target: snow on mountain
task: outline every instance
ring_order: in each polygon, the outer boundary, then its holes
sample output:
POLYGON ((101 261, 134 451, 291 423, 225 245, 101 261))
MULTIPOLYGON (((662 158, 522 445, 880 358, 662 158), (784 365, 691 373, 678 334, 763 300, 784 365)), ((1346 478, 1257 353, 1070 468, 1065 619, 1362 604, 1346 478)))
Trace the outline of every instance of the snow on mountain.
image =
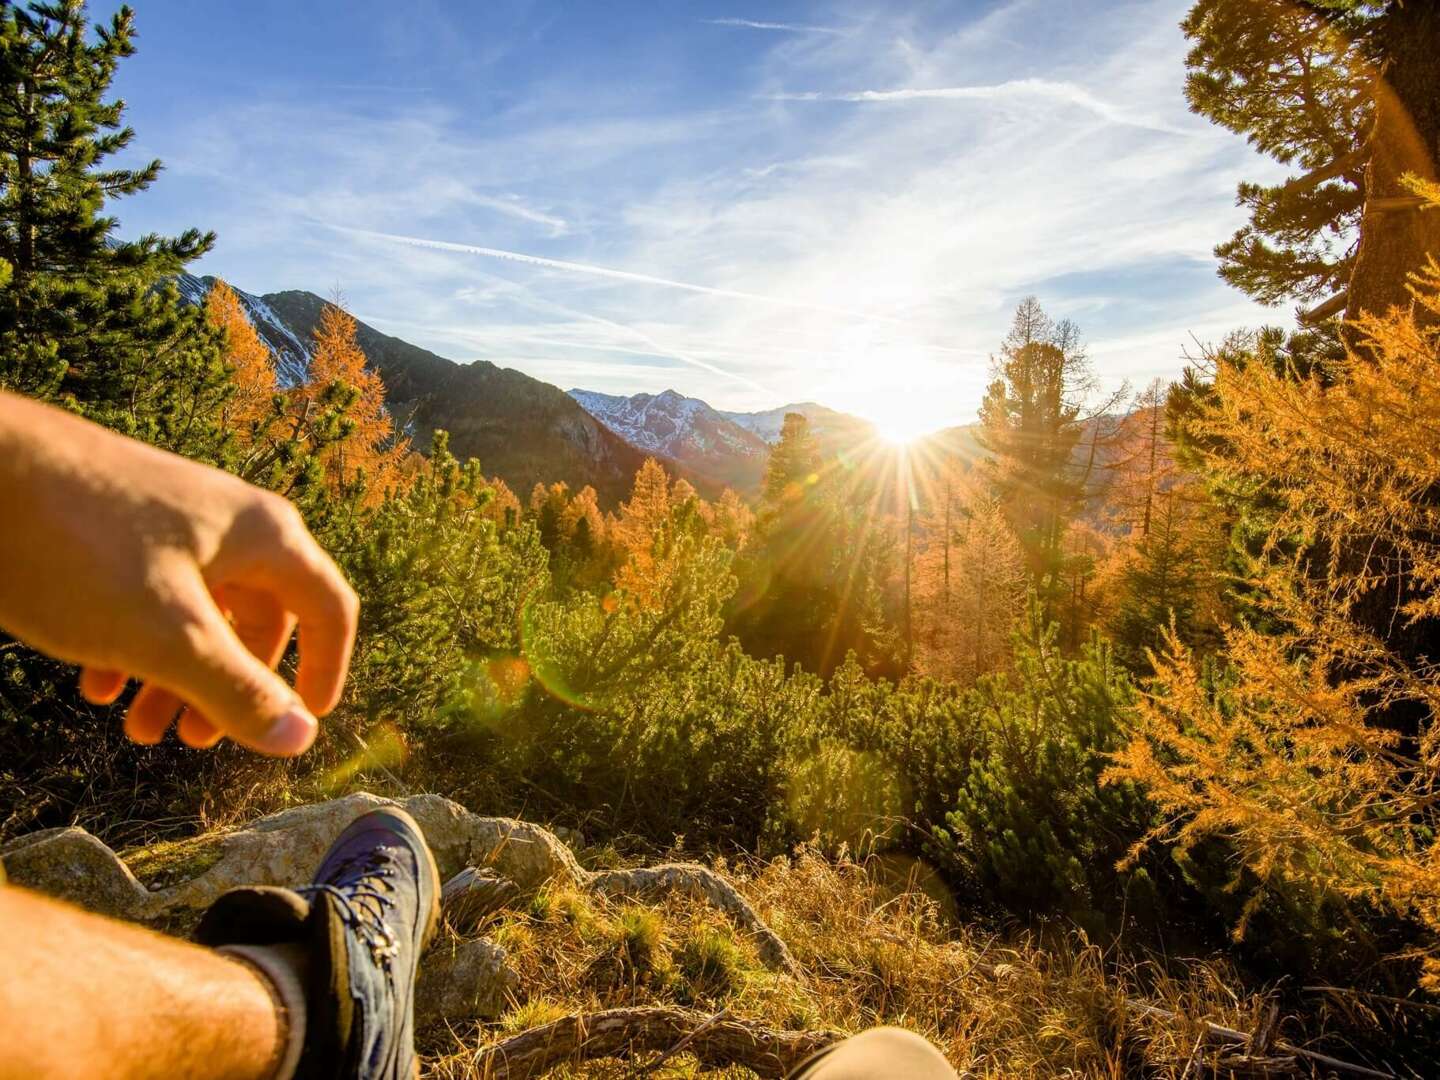
POLYGON ((702 400, 685 397, 670 389, 655 395, 644 393, 626 397, 572 388, 568 393, 588 412, 633 445, 648 451, 673 456, 719 453, 763 456, 766 448, 753 434, 729 421, 702 400))
MULTIPOLYGON (((615 434, 556 386, 482 360, 460 364, 356 321, 356 341, 386 386, 386 408, 422 452, 428 448, 435 429, 448 431, 451 451, 463 460, 473 456, 483 462, 488 475, 497 476, 524 496, 534 484, 564 481, 574 490, 594 486, 604 507, 613 506, 628 493, 646 454, 615 434)), ((315 293, 293 290, 257 295, 234 289, 252 326, 270 350, 278 381, 283 388, 301 384, 308 375, 314 335, 327 302, 315 293)), ((216 279, 182 274, 174 282, 184 302, 203 305, 216 279)), ((672 460, 664 459, 665 466, 684 476, 672 460)))
MULTIPOLYGON (((284 389, 297 386, 306 380, 312 351, 262 297, 250 294, 231 285, 232 289, 240 301, 251 324, 271 351, 278 384, 284 389)), ((175 281, 183 299, 197 305, 202 304, 217 279, 210 277, 197 277, 183 273, 175 281)))
POLYGON ((770 446, 778 441, 785 414, 792 412, 804 413, 824 450, 865 440, 873 433, 867 422, 809 401, 758 412, 728 412, 717 410, 704 401, 667 390, 659 394, 641 393, 627 397, 571 388, 569 395, 612 432, 646 452, 667 455, 713 481, 751 492, 759 486, 770 446))
POLYGON ((570 396, 609 430, 647 453, 666 456, 682 464, 713 485, 730 486, 746 492, 758 487, 769 449, 764 440, 699 399, 686 397, 671 389, 658 394, 642 393, 627 397, 577 389, 568 390, 570 396))
POLYGON ((719 412, 719 415, 755 434, 769 444, 778 442, 786 413, 798 413, 804 415, 810 423, 810 429, 817 437, 842 432, 852 433, 868 429, 867 423, 856 417, 826 407, 813 402, 802 402, 789 404, 768 410, 753 412, 719 412))

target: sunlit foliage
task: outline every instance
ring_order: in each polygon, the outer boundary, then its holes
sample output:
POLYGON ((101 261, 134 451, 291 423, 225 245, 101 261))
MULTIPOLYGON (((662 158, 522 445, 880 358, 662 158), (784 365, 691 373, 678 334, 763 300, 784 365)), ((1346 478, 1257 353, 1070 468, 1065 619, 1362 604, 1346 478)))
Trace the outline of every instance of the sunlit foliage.
MULTIPOLYGON (((1226 632, 1226 653, 1235 676, 1217 685, 1205 679, 1189 648, 1172 636, 1156 662, 1156 676, 1138 711, 1140 729, 1112 775, 1144 783, 1168 815, 1158 834, 1188 849, 1206 836, 1224 836, 1262 883, 1414 918, 1428 927, 1427 979, 1440 977, 1433 940, 1440 927, 1440 849, 1434 844, 1440 752, 1434 720, 1440 685, 1431 657, 1399 651, 1361 615, 1379 597, 1392 608, 1392 633, 1433 632, 1440 609, 1440 545, 1433 494, 1440 483, 1440 333, 1408 311, 1361 320, 1362 348, 1326 375, 1297 378, 1263 364, 1224 361, 1215 370, 1214 397, 1189 423, 1211 441, 1206 467, 1227 483, 1262 477, 1276 504, 1264 544, 1248 568, 1259 602, 1281 630, 1269 634, 1242 624, 1226 632)), ((1440 315, 1440 266, 1433 265, 1416 283, 1417 307, 1440 315)))

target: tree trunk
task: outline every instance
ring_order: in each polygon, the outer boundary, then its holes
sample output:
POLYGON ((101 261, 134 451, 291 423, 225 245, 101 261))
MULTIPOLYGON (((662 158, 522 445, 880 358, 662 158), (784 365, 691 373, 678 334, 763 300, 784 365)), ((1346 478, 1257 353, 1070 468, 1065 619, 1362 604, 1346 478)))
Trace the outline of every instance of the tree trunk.
POLYGON ((1378 200, 1403 198, 1412 194, 1400 182, 1406 172, 1434 182, 1440 157, 1440 10, 1429 2, 1392 2, 1376 32, 1377 53, 1386 59, 1375 80, 1375 119, 1371 137, 1371 155, 1366 174, 1366 201, 1361 226, 1361 242, 1349 285, 1346 319, 1354 319, 1363 312, 1382 314, 1394 305, 1409 305, 1408 275, 1424 265, 1428 254, 1440 255, 1440 212, 1411 209, 1383 209, 1378 200))

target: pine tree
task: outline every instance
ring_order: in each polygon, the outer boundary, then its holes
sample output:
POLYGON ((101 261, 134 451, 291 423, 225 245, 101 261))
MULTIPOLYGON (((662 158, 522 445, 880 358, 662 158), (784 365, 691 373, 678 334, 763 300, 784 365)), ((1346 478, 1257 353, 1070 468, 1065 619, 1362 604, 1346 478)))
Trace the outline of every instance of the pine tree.
POLYGON ((1105 497, 1106 527, 1115 539, 1099 570, 1097 583, 1103 623, 1121 658, 1134 669, 1146 669, 1146 650, 1159 646, 1167 627, 1191 645, 1213 634, 1218 615, 1217 572, 1223 560, 1224 521, 1194 474, 1178 464, 1167 417, 1172 394, 1157 380, 1139 394, 1120 428, 1105 497))
POLYGON ((1023 548, 1030 576, 1049 613, 1064 595, 1065 544, 1068 525, 1085 501, 1100 437, 1097 417, 1113 407, 1116 396, 1090 412, 1085 408, 1096 387, 1073 323, 1053 323, 1033 296, 1020 303, 980 410, 982 446, 992 455, 983 467, 992 493, 1011 524, 1023 548), (1090 445, 1081 452, 1080 445, 1088 425, 1090 445))
POLYGON ((787 413, 783 420, 780 438, 771 450, 768 460, 762 488, 764 499, 772 509, 801 499, 808 488, 812 487, 820 480, 821 460, 807 417, 799 413, 787 413))
POLYGON ((103 213, 109 201, 146 190, 161 171, 157 160, 135 169, 107 168, 104 160, 128 148, 134 132, 123 124, 123 102, 106 98, 119 61, 133 54, 133 12, 123 6, 107 24, 90 28, 82 0, 0 7, 0 259, 11 267, 10 281, 0 289, 0 384, 49 400, 60 400, 103 423, 172 448, 214 458, 220 451, 210 422, 225 394, 224 370, 218 355, 218 335, 206 330, 201 312, 183 308, 166 280, 211 248, 215 236, 190 230, 173 239, 150 235, 129 242, 115 237, 116 219, 103 213))
POLYGON ((1426 254, 1440 249, 1440 224, 1401 183, 1404 173, 1435 180, 1440 140, 1440 109, 1433 90, 1440 73, 1440 14, 1428 3, 1360 0, 1198 0, 1181 25, 1192 44, 1186 92, 1193 110, 1248 138, 1257 149, 1302 172, 1279 185, 1240 184, 1238 202, 1250 212, 1250 222, 1217 249, 1223 277, 1258 300, 1273 304, 1291 298, 1313 306, 1304 319, 1318 323, 1343 311, 1348 318, 1409 301, 1406 274, 1422 267, 1426 254))

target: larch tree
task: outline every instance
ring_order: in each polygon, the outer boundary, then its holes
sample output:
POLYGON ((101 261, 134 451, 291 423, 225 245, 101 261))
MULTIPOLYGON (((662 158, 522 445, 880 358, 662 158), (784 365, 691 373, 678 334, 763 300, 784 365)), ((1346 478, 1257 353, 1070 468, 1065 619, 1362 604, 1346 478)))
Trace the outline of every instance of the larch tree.
POLYGON ((1153 838, 1165 838, 1186 852, 1208 837, 1223 836, 1263 887, 1413 918, 1430 934, 1419 952, 1425 985, 1440 991, 1440 730, 1435 726, 1440 680, 1432 652, 1399 651, 1362 616, 1371 595, 1399 596, 1394 619, 1433 644, 1440 621, 1440 532, 1432 495, 1440 486, 1440 269, 1434 261, 1416 283, 1416 301, 1429 318, 1396 307, 1383 317, 1365 314, 1357 323, 1357 347, 1327 376, 1296 377, 1267 365, 1222 358, 1214 373, 1213 394, 1188 417, 1209 474, 1230 487, 1261 479, 1274 502, 1264 543, 1249 562, 1250 586, 1278 632, 1264 633, 1245 622, 1225 631, 1230 677, 1217 681, 1173 634, 1155 663, 1155 676, 1137 710, 1137 734, 1111 775, 1144 783, 1165 814, 1153 838))
POLYGON ((233 432, 243 447, 251 447, 263 439, 267 422, 273 417, 277 386, 275 373, 269 350, 258 335, 236 293, 223 281, 217 281, 206 296, 205 313, 210 325, 224 331, 224 360, 230 371, 232 393, 220 412, 225 426, 233 432))
POLYGON ((672 511, 675 506, 669 476, 656 458, 647 458, 635 478, 630 499, 620 505, 613 532, 624 554, 624 562, 617 575, 616 584, 642 607, 659 602, 664 593, 664 585, 676 569, 672 563, 676 540, 672 527, 672 511))
POLYGON ((327 439, 320 452, 327 483, 334 491, 362 485, 371 501, 381 498, 387 488, 403 480, 410 451, 408 439, 396 431, 385 402, 384 380, 370 366, 356 339, 356 320, 334 302, 325 306, 316 331, 307 381, 293 394, 293 405, 301 416, 325 417, 331 404, 340 408, 338 437, 327 439))
POLYGON ((919 673, 968 684, 981 675, 1003 668, 1008 660, 1011 637, 1024 605, 1026 577, 1022 551, 996 500, 966 485, 938 507, 930 507, 920 523, 924 540, 916 560, 914 607, 915 621, 913 667, 919 673))

